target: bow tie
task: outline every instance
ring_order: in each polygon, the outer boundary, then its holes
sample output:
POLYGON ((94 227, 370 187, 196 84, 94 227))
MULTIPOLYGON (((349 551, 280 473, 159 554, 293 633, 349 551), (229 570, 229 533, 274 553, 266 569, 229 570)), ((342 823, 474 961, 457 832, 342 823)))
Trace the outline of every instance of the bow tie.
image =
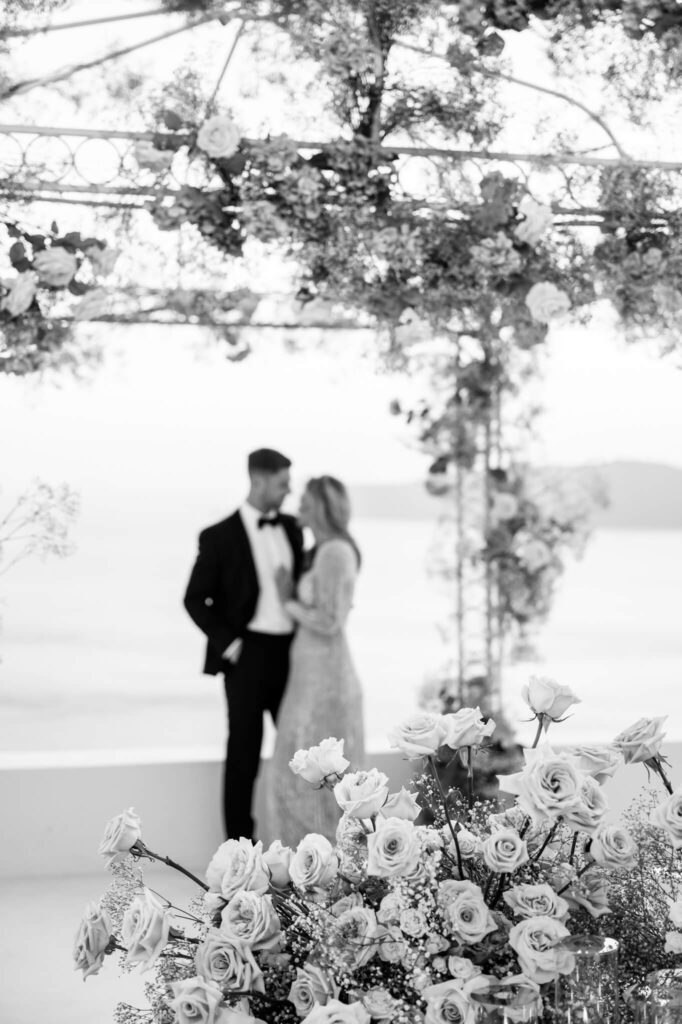
POLYGON ((273 515, 267 516, 264 515, 259 518, 258 523, 258 528, 261 529, 266 526, 276 526, 281 525, 282 519, 281 515, 277 514, 273 515))

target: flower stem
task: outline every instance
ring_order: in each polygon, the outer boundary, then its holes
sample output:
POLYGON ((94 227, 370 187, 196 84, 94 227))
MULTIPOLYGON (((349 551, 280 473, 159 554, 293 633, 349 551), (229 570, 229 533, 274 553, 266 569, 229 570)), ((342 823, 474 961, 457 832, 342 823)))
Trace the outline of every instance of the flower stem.
POLYGON ((182 866, 175 862, 169 857, 160 855, 152 851, 139 839, 130 850, 131 854, 159 861, 176 870, 192 880, 201 888, 205 891, 209 891, 209 886, 198 878, 193 874, 182 866))
POLYGON ((447 824, 453 839, 456 853, 458 870, 461 878, 464 878, 463 866, 460 849, 456 833, 453 827, 450 817, 447 805, 447 798, 437 771, 434 758, 429 755, 427 759, 429 764, 440 795, 447 824))
POLYGON ((671 795, 673 794, 673 787, 664 770, 661 760, 659 756, 654 756, 644 763, 648 765, 659 775, 668 793, 671 795))
POLYGON ((574 859, 577 843, 579 837, 579 833, 577 831, 573 833, 573 838, 570 852, 568 860, 569 864, 573 865, 574 859))
POLYGON ((473 755, 473 748, 469 745, 467 748, 467 793, 469 810, 473 807, 474 801, 474 779, 472 755, 473 755))
POLYGON ((546 848, 553 839, 559 825, 558 820, 552 827, 548 833, 540 849, 536 855, 530 859, 538 861, 539 859, 546 848))
POLYGON ((577 871, 576 878, 571 880, 565 884, 562 888, 557 891, 557 895, 562 895, 572 885, 575 880, 580 877, 591 867, 593 862, 590 861, 577 871))
POLYGON ((538 718, 538 725, 536 734, 532 745, 532 749, 536 748, 540 740, 543 731, 544 725, 544 717, 543 713, 539 713, 538 718))

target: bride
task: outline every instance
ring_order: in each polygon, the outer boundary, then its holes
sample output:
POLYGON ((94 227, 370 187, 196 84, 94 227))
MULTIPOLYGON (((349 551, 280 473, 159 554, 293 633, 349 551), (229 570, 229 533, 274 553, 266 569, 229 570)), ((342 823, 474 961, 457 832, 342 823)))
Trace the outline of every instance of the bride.
POLYGON ((361 559, 359 550, 349 531, 350 503, 345 486, 332 476, 310 479, 301 498, 299 524, 312 530, 315 542, 310 566, 299 582, 297 594, 287 570, 279 570, 278 585, 282 602, 298 626, 292 647, 289 680, 278 715, 276 744, 268 772, 269 782, 266 789, 267 829, 272 839, 278 838, 286 845, 296 846, 303 836, 313 831, 333 840, 341 813, 331 793, 317 791, 290 770, 289 763, 297 750, 307 748, 330 736, 345 740, 344 754, 355 771, 363 766, 364 750, 362 694, 345 635, 345 625, 352 606, 355 583, 361 559))

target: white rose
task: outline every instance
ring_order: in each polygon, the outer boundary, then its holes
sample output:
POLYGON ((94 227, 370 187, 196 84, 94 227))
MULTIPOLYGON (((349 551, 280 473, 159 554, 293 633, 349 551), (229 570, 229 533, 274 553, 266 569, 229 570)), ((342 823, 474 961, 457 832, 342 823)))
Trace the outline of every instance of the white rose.
POLYGON ((569 707, 581 701, 569 687, 546 677, 532 676, 527 684, 522 687, 521 696, 536 716, 545 715, 552 720, 556 721, 564 716, 569 707))
POLYGON ((277 888, 284 888, 289 884, 290 880, 289 868, 293 855, 293 851, 288 847, 283 846, 280 840, 274 840, 270 845, 268 849, 263 855, 263 862, 269 871, 271 885, 277 888))
POLYGON ((444 715, 445 735, 443 743, 453 749, 469 746, 479 746, 483 740, 491 735, 495 728, 495 722, 490 718, 487 723, 483 721, 479 708, 463 707, 456 712, 444 715))
POLYGON ((106 858, 106 866, 109 867, 114 863, 121 861, 128 855, 131 849, 141 837, 141 820, 131 807, 109 821, 106 826, 104 835, 97 852, 106 858))
POLYGON ((380 929, 377 934, 376 938, 378 955, 381 960, 385 962, 394 964, 402 962, 407 950, 407 943, 400 929, 396 926, 388 926, 380 929))
POLYGON ((228 901, 239 890, 252 890, 262 894, 269 886, 270 876, 263 859, 261 841, 254 844, 248 839, 242 837, 238 839, 229 839, 220 846, 209 863, 206 872, 206 879, 210 891, 218 892, 228 901))
POLYGON ((15 317, 27 311, 33 302, 37 290, 38 276, 32 271, 27 271, 19 274, 13 280, 3 283, 9 287, 9 291, 0 304, 0 309, 9 313, 10 317, 15 317))
POLYGON ((671 796, 655 808, 651 815, 650 822, 666 832, 674 848, 678 849, 682 848, 682 787, 677 787, 671 796))
POLYGON ((219 115, 215 115, 204 122, 198 131, 196 144, 198 148, 206 152, 208 156, 215 159, 223 158, 228 159, 237 152, 241 138, 241 134, 235 123, 229 118, 219 115))
POLYGON ((626 764, 643 762, 660 755, 661 746, 664 738, 663 724, 668 716, 654 718, 641 718, 629 728, 623 731, 614 739, 613 743, 622 753, 626 764))
POLYGON ((261 841, 255 842, 242 837, 228 840, 219 847, 207 867, 206 878, 210 890, 220 892, 225 900, 229 900, 238 890, 252 890, 262 894, 268 889, 270 874, 265 863, 261 841))
POLYGON ((243 891, 235 894, 224 909, 221 916, 220 932, 234 940, 242 941, 254 950, 262 949, 273 950, 279 947, 281 936, 280 922, 273 905, 271 897, 251 891, 243 891))
POLYGON ((224 990, 265 992, 265 987, 262 973, 249 946, 243 942, 230 939, 216 929, 209 929, 204 940, 197 948, 195 956, 195 964, 198 975, 224 990))
POLYGON ((73 316, 75 320, 92 320, 97 319, 105 314, 109 311, 109 294, 104 288, 97 288, 89 291, 73 309, 73 316))
POLYGON ((112 925, 109 916, 99 905, 92 902, 87 905, 84 915, 80 923, 74 940, 73 957, 75 964, 75 969, 82 971, 84 979, 99 972, 103 962, 106 951, 112 936, 112 925))
POLYGON ((498 776, 500 789, 516 795, 519 807, 529 815, 535 824, 542 824, 547 821, 555 821, 559 816, 564 817, 578 807, 586 774, 576 767, 575 759, 565 753, 557 753, 546 747, 523 751, 527 762, 522 772, 506 776, 498 776))
POLYGON ((85 254, 90 261, 96 274, 100 276, 108 276, 113 270, 119 256, 119 252, 105 245, 93 245, 84 250, 85 254))
POLYGON ((591 841, 589 852, 594 861, 602 867, 617 870, 632 870, 637 864, 637 848, 635 842, 626 830, 619 826, 613 825, 601 825, 597 830, 591 841))
POLYGON ((388 925, 396 925, 400 922, 400 917, 404 909, 404 903, 399 893, 395 891, 391 891, 381 899, 377 914, 377 918, 380 923, 388 925))
POLYGON ((515 544, 514 549, 517 556, 530 573, 534 573, 547 566, 552 561, 552 552, 548 545, 543 541, 537 538, 529 537, 523 538, 515 544))
POLYGON ((682 899, 679 899, 670 903, 668 918, 673 925, 677 928, 682 928, 682 899))
POLYGON ((572 752, 578 759, 578 765, 580 769, 589 773, 598 783, 602 784, 608 777, 612 777, 624 763, 623 753, 614 744, 605 744, 603 745, 585 745, 574 748, 572 752))
POLYGON ((338 870, 338 860, 331 844, 327 838, 319 834, 311 833, 304 837, 299 844, 291 860, 289 867, 289 873, 293 884, 303 889, 318 889, 325 888, 336 877, 338 870))
POLYGON ((399 921, 399 926, 402 932, 412 937, 419 937, 423 935, 428 931, 429 927, 426 917, 422 910, 418 908, 407 908, 402 911, 399 921))
POLYGON ((174 997, 170 1004, 175 1014, 176 1024, 222 1024, 221 1017, 221 1011, 224 1006, 222 991, 217 986, 198 977, 171 983, 171 987, 174 997))
POLYGON ((324 1006, 316 1006, 304 1020, 302 1024, 369 1024, 370 1016, 361 1003, 344 1004, 336 1000, 332 1000, 324 1006))
MULTIPOLYGON (((481 842, 478 837, 468 830, 464 828, 457 828, 457 822, 451 822, 456 834, 460 855, 463 859, 469 859, 477 855, 480 852, 481 842)), ((441 835, 447 844, 446 849, 448 853, 451 857, 456 857, 456 849, 450 829, 446 824, 441 830, 441 835)))
POLYGON ((372 767, 369 771, 360 771, 346 775, 334 788, 334 794, 339 805, 344 812, 350 816, 362 819, 373 818, 379 811, 385 802, 388 795, 388 776, 372 767))
POLYGON ((357 892, 353 892, 335 901, 332 905, 330 909, 333 916, 338 917, 346 911, 355 907, 364 905, 362 895, 357 892))
POLYGON ((500 873, 510 873, 520 866, 528 861, 527 844, 513 828, 503 828, 492 833, 481 845, 481 853, 488 868, 492 871, 500 873))
POLYGON ((78 264, 75 256, 60 245, 55 245, 50 248, 36 253, 33 259, 33 265, 38 274, 40 282, 51 287, 64 287, 69 284, 77 272, 78 264))
POLYGON ((154 171, 163 171, 169 169, 173 159, 173 152, 169 150, 160 150, 156 148, 151 140, 146 139, 136 142, 133 150, 135 159, 139 167, 150 169, 154 171))
POLYGON ((520 241, 532 246, 536 245, 545 234, 553 222, 553 216, 551 208, 538 202, 529 195, 525 195, 520 202, 518 212, 524 218, 514 229, 514 234, 520 241))
POLYGON ((485 902, 482 892, 478 886, 467 881, 450 880, 440 884, 438 899, 444 923, 447 931, 466 944, 474 944, 479 942, 490 932, 497 930, 497 925, 485 902))
POLYGON ((146 970, 156 961, 167 944, 171 922, 164 904, 152 892, 147 891, 135 897, 123 916, 121 927, 122 940, 127 949, 127 962, 143 964, 146 970))
POLYGON ((664 950, 667 953, 678 954, 682 953, 682 933, 670 931, 666 933, 665 939, 664 950))
POLYGON ((421 711, 415 713, 392 730, 389 734, 389 739, 393 748, 397 748, 407 759, 414 759, 425 756, 434 755, 445 739, 446 729, 443 715, 421 711))
POLYGON ((367 837, 368 853, 367 874, 381 877, 392 877, 408 875, 412 873, 419 863, 422 850, 419 835, 413 823, 405 819, 395 818, 379 818, 376 823, 376 830, 367 837))
POLYGON ((336 999, 339 993, 339 988, 325 971, 312 964, 308 963, 302 968, 296 968, 296 979, 292 984, 287 998, 295 1007, 296 1011, 300 1017, 305 1017, 318 1004, 323 1006, 331 999, 336 999))
POLYGON ((344 740, 337 740, 334 736, 324 740, 319 744, 308 749, 297 751, 289 764, 290 769, 312 785, 321 786, 326 779, 334 779, 341 776, 349 766, 349 761, 343 756, 344 740))
POLYGON ((524 883, 515 886, 503 894, 503 898, 512 911, 519 917, 528 918, 541 916, 556 918, 563 921, 569 910, 566 900, 559 896, 549 884, 531 884, 524 883))
POLYGON ((375 956, 379 948, 378 938, 381 933, 375 913, 371 908, 360 906, 349 909, 335 919, 332 934, 333 948, 351 959, 354 967, 364 966, 375 956))
POLYGON ((565 821, 566 825, 574 830, 581 830, 589 834, 593 833, 601 824, 604 817, 608 810, 608 801, 599 783, 591 776, 587 776, 583 783, 579 794, 580 798, 578 805, 566 814, 565 821))
POLYGON ((574 957, 570 952, 561 948, 556 948, 556 944, 569 935, 569 930, 555 918, 540 916, 526 919, 512 927, 509 934, 509 943, 516 953, 522 973, 539 985, 554 980, 561 974, 569 974, 574 968, 574 957))
POLYGON ((492 494, 491 517, 494 522, 504 521, 512 518, 518 513, 519 503, 515 495, 508 492, 497 491, 492 494))
POLYGON ((423 1024, 467 1024, 472 1018, 472 1007, 461 987, 456 981, 450 980, 426 987, 421 991, 422 998, 426 999, 426 1013, 423 1024))
POLYGON ((383 806, 380 810, 380 814, 384 817, 402 818, 413 821, 419 816, 421 809, 415 795, 402 787, 398 793, 390 794, 383 806))
POLYGON ((447 959, 447 968, 452 977, 453 981, 462 984, 481 974, 483 969, 465 957, 453 955, 447 959))
POLYGON ((566 314, 570 308, 570 301, 567 295, 550 282, 540 282, 533 285, 527 294, 525 302, 534 320, 544 324, 549 324, 551 320, 566 314))
POLYGON ((372 988, 365 992, 362 997, 362 1004, 373 1020, 379 1022, 389 1022, 395 1019, 400 1005, 397 1000, 393 998, 387 990, 382 988, 372 988))

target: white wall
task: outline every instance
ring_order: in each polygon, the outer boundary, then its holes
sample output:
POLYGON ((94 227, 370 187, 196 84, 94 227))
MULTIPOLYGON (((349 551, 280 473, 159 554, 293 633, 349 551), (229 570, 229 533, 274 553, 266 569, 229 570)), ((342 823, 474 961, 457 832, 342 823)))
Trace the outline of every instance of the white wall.
MULTIPOLYGON (((149 756, 131 763, 99 763, 83 754, 68 764, 47 761, 27 765, 24 758, 7 754, 0 765, 0 800, 3 840, 0 850, 0 878, 80 875, 96 873, 102 869, 97 849, 106 821, 125 808, 133 805, 143 820, 143 835, 150 848, 194 870, 202 870, 221 841, 220 798, 222 763, 196 758, 181 763, 168 756, 149 756)), ((623 768, 616 779, 607 781, 606 791, 614 816, 621 812, 646 781, 646 770, 640 765, 623 768)), ((407 782, 414 765, 388 753, 368 756, 368 762, 388 774, 394 790, 407 782)), ((682 784, 682 744, 671 744, 664 750, 671 762, 670 775, 674 785, 682 784)), ((654 780, 664 798, 663 786, 654 780)))

